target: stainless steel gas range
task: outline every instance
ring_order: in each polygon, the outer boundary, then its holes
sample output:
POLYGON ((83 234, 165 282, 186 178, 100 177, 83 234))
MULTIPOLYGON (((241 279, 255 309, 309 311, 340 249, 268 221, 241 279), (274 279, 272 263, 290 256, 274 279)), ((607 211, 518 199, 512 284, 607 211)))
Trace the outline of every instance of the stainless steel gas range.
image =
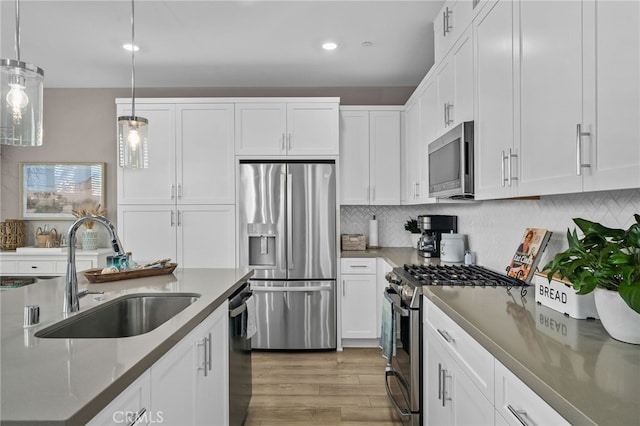
POLYGON ((424 408, 422 404, 422 359, 423 355, 422 328, 422 298, 424 287, 429 285, 442 286, 500 286, 509 288, 528 285, 524 282, 476 265, 428 265, 405 265, 401 268, 396 268, 387 274, 386 279, 388 283, 384 296, 392 303, 396 326, 396 354, 392 357, 385 370, 385 377, 387 393, 403 421, 411 425, 421 425, 424 408))

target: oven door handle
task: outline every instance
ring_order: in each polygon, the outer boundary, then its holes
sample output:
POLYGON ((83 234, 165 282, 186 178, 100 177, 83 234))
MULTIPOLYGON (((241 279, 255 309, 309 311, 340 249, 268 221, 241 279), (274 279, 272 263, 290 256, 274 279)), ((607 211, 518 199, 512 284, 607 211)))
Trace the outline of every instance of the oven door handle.
POLYGON ((401 408, 395 399, 392 393, 390 388, 389 381, 390 376, 395 376, 399 380, 400 384, 406 388, 408 387, 403 377, 391 368, 387 367, 385 371, 385 385, 387 394, 389 398, 399 414, 403 417, 410 417, 411 413, 409 409, 401 408))
POLYGON ((393 306, 393 310, 399 314, 403 317, 408 317, 409 315, 409 310, 401 307, 402 306, 396 305, 394 302, 393 306))

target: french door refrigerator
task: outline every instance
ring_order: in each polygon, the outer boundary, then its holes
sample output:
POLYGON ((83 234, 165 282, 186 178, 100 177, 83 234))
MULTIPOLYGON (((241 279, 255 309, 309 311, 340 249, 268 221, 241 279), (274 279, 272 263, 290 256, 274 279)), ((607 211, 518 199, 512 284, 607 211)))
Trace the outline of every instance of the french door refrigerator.
POLYGON ((241 266, 254 269, 254 275, 250 283, 255 299, 257 331, 252 338, 252 349, 327 349, 336 348, 336 183, 335 161, 267 161, 241 160, 239 166, 239 258, 241 266))

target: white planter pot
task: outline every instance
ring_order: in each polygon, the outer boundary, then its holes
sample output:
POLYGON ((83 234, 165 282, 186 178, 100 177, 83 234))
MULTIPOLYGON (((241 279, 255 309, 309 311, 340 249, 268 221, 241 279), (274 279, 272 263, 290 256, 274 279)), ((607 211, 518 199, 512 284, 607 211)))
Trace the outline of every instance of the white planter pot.
POLYGON ((620 296, 618 292, 604 289, 599 287, 595 289, 595 304, 603 326, 610 336, 615 339, 623 342, 635 344, 640 344, 640 314, 631 309, 620 296))
POLYGON ((411 242, 411 246, 415 249, 417 249, 418 242, 421 236, 421 234, 419 233, 409 233, 410 240, 411 242))

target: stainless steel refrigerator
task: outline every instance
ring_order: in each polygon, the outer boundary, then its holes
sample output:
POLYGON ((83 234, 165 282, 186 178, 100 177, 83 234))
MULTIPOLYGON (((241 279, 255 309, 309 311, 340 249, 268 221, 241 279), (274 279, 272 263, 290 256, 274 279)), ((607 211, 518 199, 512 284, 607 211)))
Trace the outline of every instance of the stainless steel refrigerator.
POLYGON ((240 162, 239 217, 240 265, 254 269, 255 273, 251 281, 251 288, 255 298, 257 330, 251 341, 254 349, 328 349, 336 347, 336 186, 335 165, 333 161, 242 161, 240 162))

